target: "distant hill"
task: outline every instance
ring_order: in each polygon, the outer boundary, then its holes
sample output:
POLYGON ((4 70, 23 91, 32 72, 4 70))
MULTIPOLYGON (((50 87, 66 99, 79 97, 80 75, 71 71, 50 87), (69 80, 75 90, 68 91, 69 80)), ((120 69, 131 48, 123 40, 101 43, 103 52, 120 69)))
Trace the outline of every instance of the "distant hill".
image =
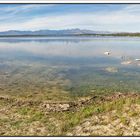
POLYGON ((66 35, 82 35, 87 34, 91 35, 96 34, 109 34, 110 32, 95 31, 89 30, 73 29, 68 29, 64 30, 45 30, 29 31, 25 31, 11 30, 3 32, 0 32, 0 36, 26 36, 24 35, 33 36, 31 35, 40 36, 48 36, 53 35, 57 36, 66 35))
POLYGON ((75 28, 77 29, 73 29, 57 30, 44 30, 30 31, 26 31, 12 30, 1 32, 0 33, 0 37, 4 37, 23 36, 27 37, 25 36, 85 36, 83 35, 92 36, 96 36, 94 35, 99 36, 136 36, 140 37, 140 33, 123 32, 116 32, 100 31, 95 31, 91 30, 81 29, 75 28))

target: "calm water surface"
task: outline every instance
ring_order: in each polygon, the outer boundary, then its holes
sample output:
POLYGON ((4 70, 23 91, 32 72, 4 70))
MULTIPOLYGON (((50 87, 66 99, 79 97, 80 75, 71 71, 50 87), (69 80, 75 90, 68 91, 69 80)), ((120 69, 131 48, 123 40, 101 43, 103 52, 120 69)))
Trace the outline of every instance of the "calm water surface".
POLYGON ((18 94, 23 93, 30 94, 34 91, 40 91, 47 94, 47 88, 58 87, 63 90, 75 95, 84 95, 93 93, 97 91, 102 93, 102 90, 108 89, 110 91, 116 91, 127 92, 131 91, 135 92, 139 91, 140 79, 140 61, 137 59, 140 59, 140 38, 124 37, 59 37, 35 38, 0 38, 0 94, 18 94), (104 52, 110 52, 110 55, 105 55, 104 52))

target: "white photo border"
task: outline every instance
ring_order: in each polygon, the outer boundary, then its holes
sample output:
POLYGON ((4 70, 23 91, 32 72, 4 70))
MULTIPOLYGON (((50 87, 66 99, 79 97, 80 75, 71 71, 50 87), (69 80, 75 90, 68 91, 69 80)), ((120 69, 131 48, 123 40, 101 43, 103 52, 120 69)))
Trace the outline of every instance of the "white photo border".
MULTIPOLYGON (((140 4, 140 0, 108 0, 0 0, 0 4, 140 4)), ((61 136, 57 137, 53 136, 52 137, 46 136, 29 136, 15 136, 17 137, 11 136, 0 136, 0 140, 140 140, 140 136, 124 136, 120 137, 116 136, 109 136, 105 137, 101 136, 93 137, 89 136, 85 137, 86 136, 74 137, 69 136, 65 137, 61 136)))

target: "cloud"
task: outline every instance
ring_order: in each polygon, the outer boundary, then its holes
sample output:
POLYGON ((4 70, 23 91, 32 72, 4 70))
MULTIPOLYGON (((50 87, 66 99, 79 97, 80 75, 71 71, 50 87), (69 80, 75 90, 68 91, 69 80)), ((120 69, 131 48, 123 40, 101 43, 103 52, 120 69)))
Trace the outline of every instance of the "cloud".
POLYGON ((19 12, 30 12, 28 11, 39 9, 45 7, 45 8, 54 6, 56 4, 15 4, 17 5, 12 5, 14 6, 10 5, 6 7, 3 7, 2 10, 2 12, 7 12, 13 14, 15 14, 19 12))
MULTIPOLYGON (((90 29, 94 30, 123 31, 140 31, 140 20, 138 11, 140 11, 140 5, 126 5, 121 9, 119 9, 111 11, 112 10, 108 11, 103 10, 95 12, 91 12, 81 13, 83 12, 67 13, 65 15, 65 11, 56 15, 57 14, 46 15, 44 14, 39 16, 31 17, 29 19, 22 21, 18 21, 13 23, 9 22, 7 22, 4 24, 0 23, 0 31, 11 30, 30 30, 49 29, 58 29, 75 28, 90 29)), ((38 8, 44 5, 25 5, 21 6, 22 11, 26 11, 31 10, 35 8, 38 8)), ((7 8, 7 12, 8 11, 12 10, 16 19, 16 13, 18 13, 18 10, 10 9, 7 8)))
POLYGON ((16 19, 20 19, 19 20, 23 18, 24 19, 28 18, 29 15, 27 16, 23 15, 26 13, 27 14, 30 14, 30 12, 35 12, 33 11, 39 10, 43 8, 47 8, 55 6, 55 4, 46 4, 48 5, 44 4, 15 4, 17 5, 13 4, 15 5, 7 5, 3 7, 0 7, 1 11, 0 9, 0 21, 7 20, 15 21, 16 19))
POLYGON ((128 13, 129 12, 133 13, 134 11, 136 15, 137 14, 139 14, 136 12, 140 12, 140 5, 138 4, 130 4, 126 6, 123 10, 123 11, 128 13))

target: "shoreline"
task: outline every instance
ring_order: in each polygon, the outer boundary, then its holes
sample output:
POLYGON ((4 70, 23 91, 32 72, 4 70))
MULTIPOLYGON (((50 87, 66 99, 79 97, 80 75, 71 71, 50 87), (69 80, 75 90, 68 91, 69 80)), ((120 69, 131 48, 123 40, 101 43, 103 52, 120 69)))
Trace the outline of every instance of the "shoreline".
POLYGON ((135 35, 131 34, 127 35, 123 35, 119 34, 121 35, 113 34, 79 34, 77 35, 7 35, 3 36, 5 35, 0 35, 0 38, 20 38, 24 37, 27 38, 32 37, 30 38, 34 37, 38 38, 39 37, 140 37, 140 35, 135 35))
POLYGON ((98 95, 86 97, 82 97, 75 101, 52 101, 48 100, 44 101, 35 101, 34 99, 26 100, 23 101, 22 99, 6 97, 7 96, 0 96, 0 100, 2 101, 2 100, 7 102, 13 106, 31 106, 41 106, 39 107, 47 112, 60 112, 71 111, 76 110, 82 107, 87 106, 93 103, 99 104, 99 105, 105 102, 116 100, 121 98, 132 97, 139 97, 140 99, 140 94, 136 93, 123 93, 117 92, 119 93, 115 93, 110 95, 105 96, 105 95, 96 96, 98 95))

